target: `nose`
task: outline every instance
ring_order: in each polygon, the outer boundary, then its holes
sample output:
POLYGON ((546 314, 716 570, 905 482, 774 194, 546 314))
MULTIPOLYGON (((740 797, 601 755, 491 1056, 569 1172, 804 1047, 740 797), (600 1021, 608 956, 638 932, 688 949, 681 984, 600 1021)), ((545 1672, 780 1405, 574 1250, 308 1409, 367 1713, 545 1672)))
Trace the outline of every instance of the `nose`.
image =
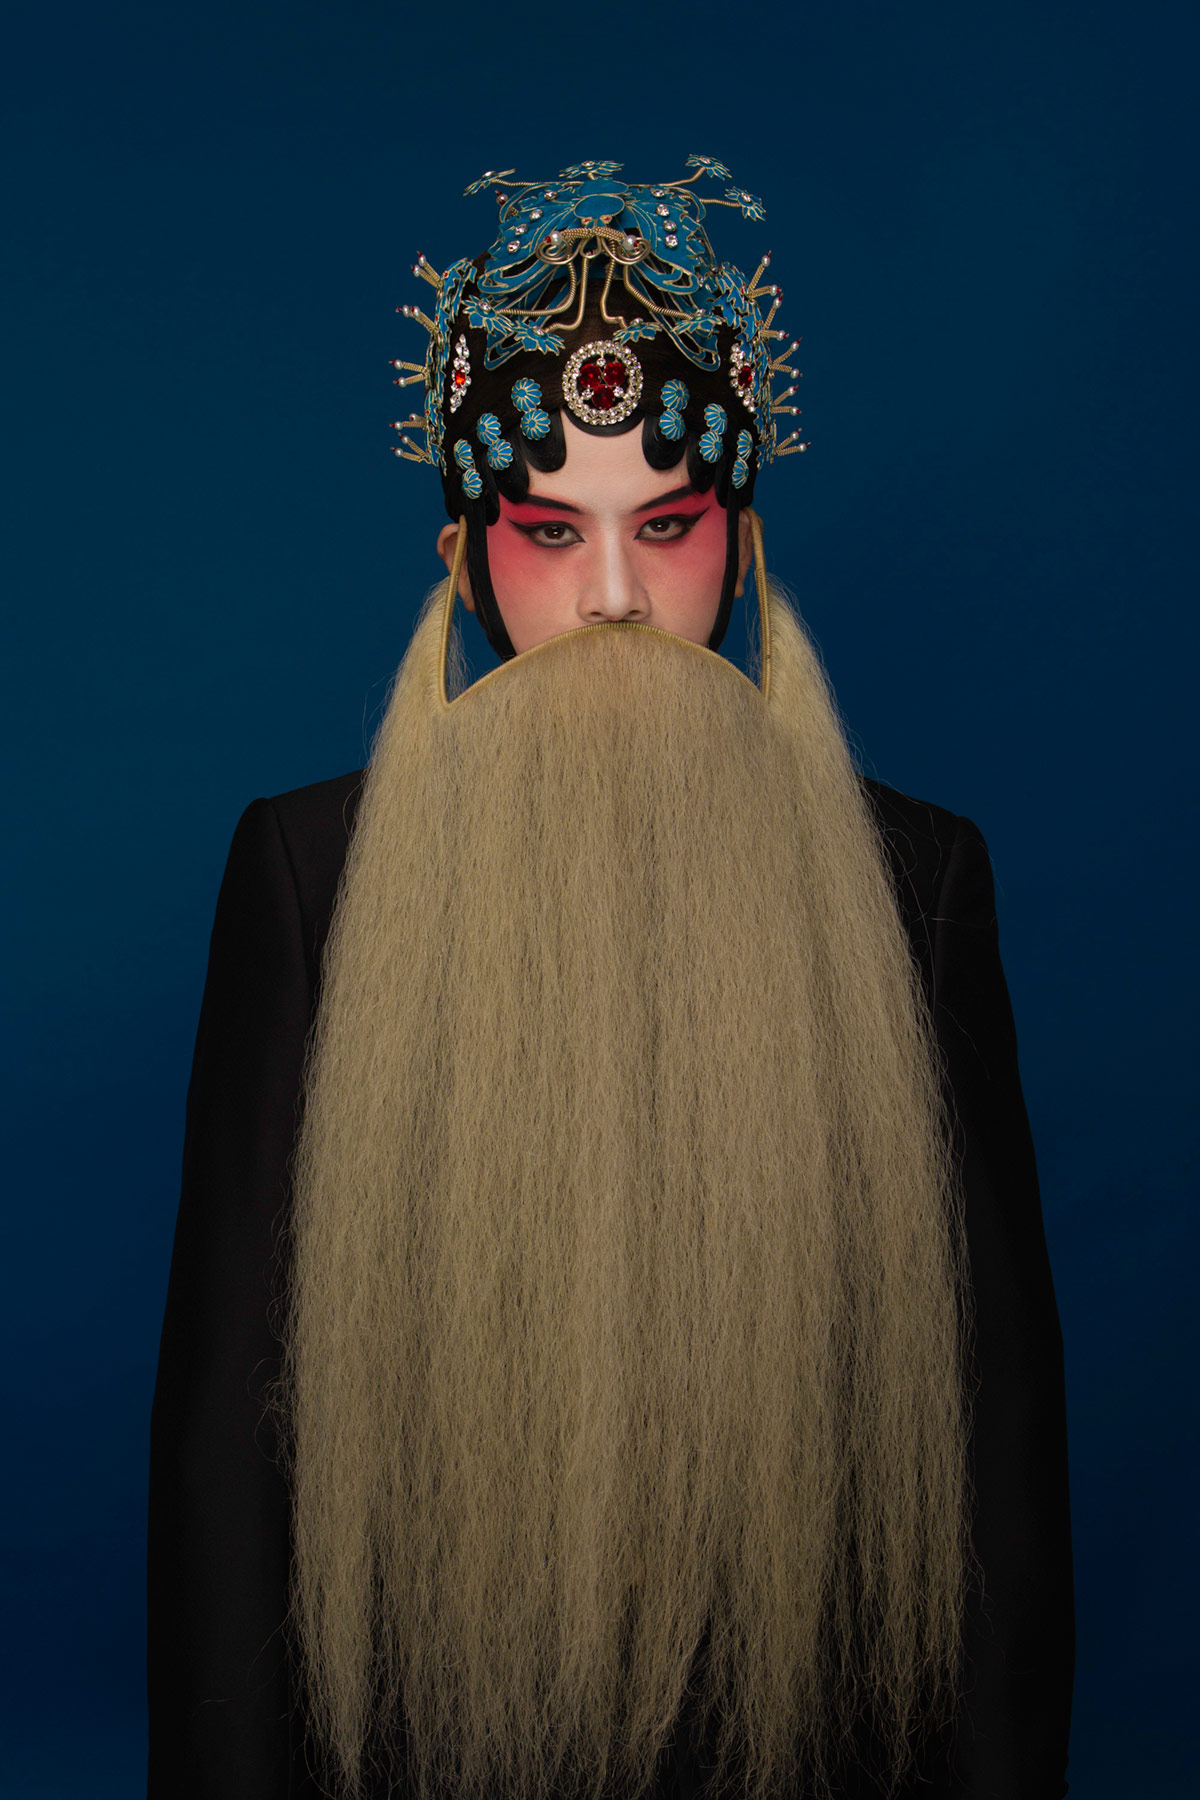
POLYGON ((587 624, 628 619, 646 621, 650 611, 650 601, 634 559, 625 544, 618 530, 602 533, 587 571, 579 606, 580 616, 587 624))

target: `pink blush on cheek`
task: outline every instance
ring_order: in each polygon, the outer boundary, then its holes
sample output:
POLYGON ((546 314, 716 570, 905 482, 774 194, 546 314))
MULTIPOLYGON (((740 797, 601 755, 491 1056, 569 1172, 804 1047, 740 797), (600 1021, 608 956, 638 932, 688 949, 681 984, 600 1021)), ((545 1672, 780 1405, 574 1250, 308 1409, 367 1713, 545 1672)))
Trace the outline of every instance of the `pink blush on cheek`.
MULTIPOLYGON (((538 505, 511 503, 501 496, 501 516, 486 532, 492 590, 516 653, 585 622, 589 614, 580 611, 580 599, 598 579, 596 571, 603 559, 602 535, 614 531, 611 523, 598 528, 582 520, 585 541, 552 548, 534 541, 527 533, 530 525, 574 522, 538 505)), ((725 568, 728 518, 712 496, 696 496, 664 506, 661 516, 695 520, 681 536, 659 540, 638 535, 656 513, 626 518, 615 528, 623 546, 625 576, 640 616, 661 628, 702 643, 708 640, 719 603, 725 568)))
POLYGON ((726 544, 727 516, 725 509, 713 501, 681 540, 669 547, 675 551, 675 558, 681 565, 686 564, 693 574, 698 574, 703 568, 711 566, 719 588, 724 569, 726 544))
MULTIPOLYGON (((502 500, 502 515, 497 523, 487 528, 488 562, 497 599, 502 605, 505 593, 518 595, 530 589, 548 591, 561 584, 561 569, 555 569, 555 559, 560 551, 547 551, 545 547, 537 544, 513 522, 518 510, 502 500)), ((540 509, 522 508, 528 515, 529 523, 548 522, 540 509)))
POLYGON ((699 622, 706 609, 715 617, 724 576, 726 556, 727 516, 725 509, 713 501, 683 538, 659 545, 646 544, 642 565, 647 585, 655 601, 674 613, 678 611, 699 622))
POLYGON ((537 545, 512 522, 521 513, 533 524, 554 517, 538 507, 516 507, 501 496, 501 518, 487 529, 488 564, 494 595, 515 650, 519 653, 547 636, 570 627, 572 621, 571 584, 567 572, 568 554, 537 545))

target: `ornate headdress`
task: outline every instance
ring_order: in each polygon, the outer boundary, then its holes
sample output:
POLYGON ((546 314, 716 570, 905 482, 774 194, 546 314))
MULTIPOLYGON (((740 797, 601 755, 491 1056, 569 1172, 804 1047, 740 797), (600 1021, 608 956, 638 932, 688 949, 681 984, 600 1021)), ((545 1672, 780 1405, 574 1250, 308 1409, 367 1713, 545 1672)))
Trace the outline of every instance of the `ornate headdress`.
POLYGON ((505 393, 504 413, 534 444, 550 430, 546 409, 559 401, 586 425, 616 424, 641 406, 667 438, 683 438, 689 386, 678 378, 680 356, 694 368, 706 395, 699 452, 710 463, 727 460, 733 487, 743 488, 756 463, 808 448, 797 429, 779 440, 776 416, 797 413, 794 384, 776 394, 775 379, 799 376, 789 363, 798 339, 777 355, 771 346, 788 336, 774 327, 782 290, 763 282, 771 257, 766 254, 749 281, 731 263, 716 261, 703 225, 707 205, 735 206, 751 220, 765 217, 761 201, 736 186, 724 164, 692 154, 687 178, 655 184, 623 184, 614 178, 623 165, 609 161, 574 164, 550 181, 518 181, 513 171, 487 172, 464 191, 468 196, 494 186, 500 210, 498 239, 483 257, 459 260, 439 275, 421 254, 413 268, 438 294, 432 316, 409 304, 396 309, 425 326, 430 339, 424 363, 395 360, 399 386, 425 382, 425 412, 394 423, 402 435, 396 455, 435 466, 476 500, 484 490, 478 462, 500 470, 513 460, 505 423, 493 410, 479 413, 468 403, 469 389, 486 372, 488 394, 495 394, 498 369, 520 356, 521 375, 505 393), (597 310, 602 334, 568 349, 569 339, 597 310), (727 183, 723 196, 699 196, 690 184, 702 177, 727 183), (644 362, 673 376, 654 389, 644 362))

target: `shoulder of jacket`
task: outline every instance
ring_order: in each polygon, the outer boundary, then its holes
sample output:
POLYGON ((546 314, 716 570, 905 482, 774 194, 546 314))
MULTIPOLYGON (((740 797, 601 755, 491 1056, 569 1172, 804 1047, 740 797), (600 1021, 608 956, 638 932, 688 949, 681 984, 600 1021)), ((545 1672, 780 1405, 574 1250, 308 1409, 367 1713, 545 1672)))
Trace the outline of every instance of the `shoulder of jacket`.
POLYGON ((331 858, 339 862, 343 859, 355 816, 365 771, 361 769, 270 796, 266 802, 274 812, 284 839, 297 863, 327 863, 331 858))
POLYGON ((976 829, 950 809, 905 793, 860 774, 859 778, 872 810, 891 869, 897 899, 913 943, 924 956, 932 955, 932 927, 954 846, 964 829, 976 829))
POLYGON ((352 809, 356 804, 366 770, 359 769, 324 780, 305 785, 267 797, 269 803, 276 811, 281 820, 289 824, 324 818, 333 813, 340 813, 349 802, 352 809))
POLYGON ((299 900, 305 944, 316 970, 326 934, 360 796, 364 773, 361 769, 264 798, 260 803, 274 815, 299 900))
POLYGON ((952 811, 937 804, 902 792, 874 779, 860 775, 859 779, 885 835, 907 837, 918 845, 948 849, 964 824, 962 818, 952 811))

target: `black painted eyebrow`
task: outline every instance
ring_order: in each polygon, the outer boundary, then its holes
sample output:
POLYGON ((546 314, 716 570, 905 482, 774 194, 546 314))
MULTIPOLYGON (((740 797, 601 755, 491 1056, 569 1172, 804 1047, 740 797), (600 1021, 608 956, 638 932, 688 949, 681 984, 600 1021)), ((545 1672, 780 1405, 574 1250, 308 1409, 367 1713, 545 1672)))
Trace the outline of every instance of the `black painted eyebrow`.
MULTIPOLYGON (((654 511, 671 502, 692 495, 697 492, 689 483, 658 496, 632 510, 638 513, 654 511)), ((581 514, 584 509, 556 499, 528 493, 521 504, 527 506, 537 506, 577 515, 581 514)))
POLYGON ((638 513, 654 510, 673 501, 692 495, 697 491, 688 483, 673 489, 634 509, 638 513))
POLYGON ((554 499, 527 493, 525 499, 517 504, 528 506, 538 506, 578 515, 582 510, 576 506, 554 499))

